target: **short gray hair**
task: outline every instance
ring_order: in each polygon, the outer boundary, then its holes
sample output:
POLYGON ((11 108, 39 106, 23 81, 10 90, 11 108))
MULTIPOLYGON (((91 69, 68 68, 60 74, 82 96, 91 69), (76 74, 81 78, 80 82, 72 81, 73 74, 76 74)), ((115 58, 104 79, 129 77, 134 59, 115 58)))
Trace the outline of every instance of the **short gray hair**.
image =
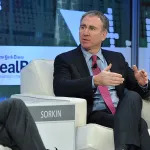
POLYGON ((109 21, 107 17, 101 12, 96 10, 91 10, 93 11, 89 11, 82 15, 84 16, 81 17, 80 24, 84 18, 84 17, 89 16, 98 16, 96 17, 100 18, 101 22, 102 20, 103 25, 103 29, 107 30, 108 32, 109 26, 109 21))

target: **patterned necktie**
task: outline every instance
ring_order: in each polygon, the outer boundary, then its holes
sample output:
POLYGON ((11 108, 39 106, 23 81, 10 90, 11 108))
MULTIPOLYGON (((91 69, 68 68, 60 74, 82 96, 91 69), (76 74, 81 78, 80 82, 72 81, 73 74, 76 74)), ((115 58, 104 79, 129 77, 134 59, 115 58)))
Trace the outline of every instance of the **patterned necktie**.
MULTIPOLYGON (((113 114, 115 114, 116 109, 115 108, 112 102, 112 100, 110 94, 110 93, 107 86, 98 86, 98 89, 102 97, 103 97, 104 101, 109 109, 112 113, 113 114)), ((96 75, 100 73, 101 71, 97 64, 97 57, 98 56, 94 55, 92 57, 92 70, 94 75, 96 75)))

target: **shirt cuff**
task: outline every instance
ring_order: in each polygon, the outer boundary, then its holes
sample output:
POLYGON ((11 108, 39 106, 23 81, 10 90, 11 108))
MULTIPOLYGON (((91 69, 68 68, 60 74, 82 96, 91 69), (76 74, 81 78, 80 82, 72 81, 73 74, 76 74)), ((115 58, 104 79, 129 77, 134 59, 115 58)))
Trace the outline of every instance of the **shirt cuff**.
POLYGON ((92 78, 92 88, 95 89, 96 87, 94 83, 94 75, 92 78))
POLYGON ((143 86, 139 85, 145 93, 148 89, 148 84, 147 84, 143 86))

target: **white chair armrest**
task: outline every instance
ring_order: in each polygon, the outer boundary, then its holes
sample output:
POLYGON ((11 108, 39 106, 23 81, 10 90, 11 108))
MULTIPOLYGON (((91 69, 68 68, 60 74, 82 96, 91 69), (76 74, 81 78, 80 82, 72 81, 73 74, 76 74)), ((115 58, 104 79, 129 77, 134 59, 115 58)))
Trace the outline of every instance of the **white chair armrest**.
POLYGON ((75 104, 75 126, 77 127, 86 125, 86 120, 87 108, 87 104, 85 99, 78 98, 62 97, 48 96, 40 95, 24 94, 17 94, 10 96, 13 98, 18 98, 24 101, 28 101, 29 99, 29 101, 34 100, 39 101, 37 100, 53 101, 51 100, 56 101, 59 103, 61 100, 61 102, 64 101, 64 103, 67 102, 74 104, 75 104))

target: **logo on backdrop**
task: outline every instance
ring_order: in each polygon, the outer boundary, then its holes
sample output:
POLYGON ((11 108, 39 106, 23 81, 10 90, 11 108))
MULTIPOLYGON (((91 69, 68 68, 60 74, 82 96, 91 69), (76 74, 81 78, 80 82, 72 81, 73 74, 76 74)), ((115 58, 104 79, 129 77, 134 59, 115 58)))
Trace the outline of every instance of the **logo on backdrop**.
POLYGON ((20 71, 31 61, 35 59, 43 59, 54 60, 55 56, 61 53, 69 50, 75 48, 73 47, 58 47, 32 46, 0 46, 0 85, 20 85, 20 71))
POLYGON ((26 66, 29 62, 26 60, 25 60, 24 56, 20 55, 19 55, 13 54, 15 55, 0 55, 0 73, 1 83, 6 81, 5 80, 5 79, 9 80, 10 83, 13 79, 14 81, 14 78, 20 78, 20 75, 19 75, 22 68, 26 66))
POLYGON ((5 56, 0 56, 0 60, 2 63, 0 65, 0 73, 4 73, 2 74, 9 73, 20 73, 21 69, 27 65, 28 63, 28 61, 24 60, 24 56, 12 55, 3 55, 5 56), (8 60, 9 61, 4 61, 4 60, 8 60))

